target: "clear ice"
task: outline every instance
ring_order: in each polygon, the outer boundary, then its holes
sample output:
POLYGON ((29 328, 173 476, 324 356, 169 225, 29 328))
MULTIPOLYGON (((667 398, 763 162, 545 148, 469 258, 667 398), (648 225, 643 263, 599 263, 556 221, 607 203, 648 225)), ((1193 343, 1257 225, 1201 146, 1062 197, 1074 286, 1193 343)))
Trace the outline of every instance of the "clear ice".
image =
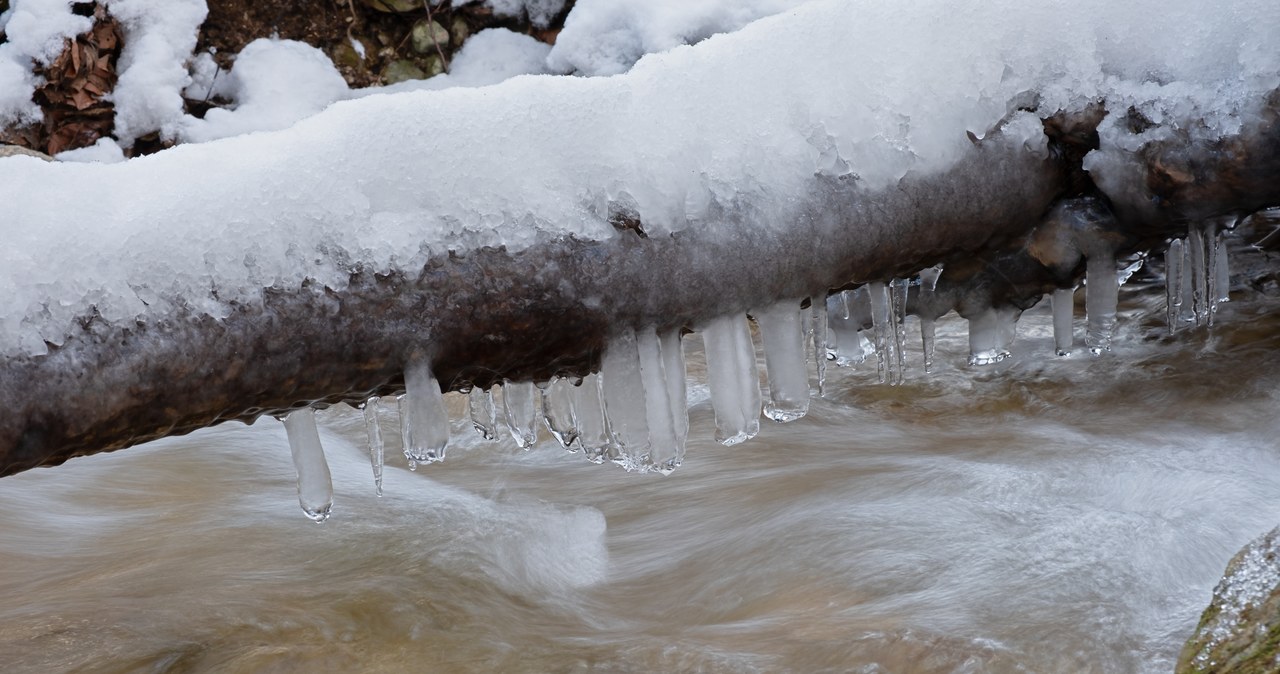
POLYGON ((1204 232, 1193 224, 1189 229, 1186 245, 1188 250, 1188 262, 1191 271, 1192 301, 1195 323, 1200 326, 1207 323, 1209 319, 1209 314, 1207 302, 1209 295, 1207 267, 1209 261, 1206 253, 1204 232))
POLYGON ((873 282, 866 285, 871 304, 871 312, 878 366, 877 370, 880 382, 895 385, 903 383, 905 332, 901 322, 905 308, 906 280, 894 280, 889 284, 873 282))
POLYGON ((572 447, 579 434, 572 392, 573 386, 567 378, 557 377, 542 391, 542 407, 544 424, 561 445, 568 449, 572 447))
MULTIPOLYGON (((926 373, 931 373, 934 361, 936 341, 936 328, 935 317, 921 315, 920 320, 924 367, 926 373)), ((943 270, 941 266, 933 266, 920 271, 918 275, 920 280, 920 286, 919 291, 922 305, 925 298, 930 297, 935 293, 938 281, 943 270)))
POLYGON ((510 380, 504 380, 502 391, 506 423, 511 434, 519 447, 527 450, 537 442, 538 407, 537 402, 537 388, 533 382, 514 382, 510 380))
POLYGON ((762 339, 771 399, 764 406, 764 415, 776 422, 789 422, 803 417, 808 411, 810 393, 806 363, 806 351, 801 321, 800 301, 784 301, 752 312, 757 322, 762 339))
POLYGON ((610 435, 603 407, 603 402, 599 375, 594 373, 584 377, 581 383, 573 388, 572 393, 579 434, 578 441, 584 452, 584 456, 594 463, 602 463, 611 449, 610 435))
POLYGON ((1098 253, 1086 259, 1086 316, 1087 322, 1086 345, 1094 355, 1110 350, 1118 303, 1119 283, 1114 255, 1098 253))
POLYGON ((482 389, 474 386, 468 394, 468 401, 469 415, 474 428, 485 440, 493 441, 497 439, 497 425, 496 410, 491 389, 482 389))
POLYGON ((1166 293, 1166 317, 1168 329, 1171 335, 1176 332, 1180 324, 1183 298, 1183 280, 1184 245, 1181 239, 1173 239, 1170 244, 1166 257, 1165 287, 1166 293))
POLYGON ((1230 274, 1227 244, 1225 239, 1220 233, 1215 246, 1216 253, 1215 258, 1214 274, 1216 291, 1215 298, 1216 303, 1230 302, 1230 274))
POLYGON ((761 410, 761 395, 756 361, 748 324, 744 316, 738 314, 723 316, 712 320, 701 331, 704 342, 711 399, 716 421, 716 440, 726 445, 734 445, 754 437, 759 431, 759 417, 761 410))
POLYGON ((400 399, 401 430, 405 456, 413 469, 419 463, 443 462, 449 437, 449 422, 440 386, 432 374, 425 358, 414 357, 404 371, 406 394, 400 399))
POLYGON ((378 419, 379 396, 371 396, 362 407, 363 416, 369 441, 369 447, 370 459, 375 483, 376 495, 381 497, 383 493, 382 487, 384 464, 384 444, 378 419))
POLYGON ((1015 336, 1018 310, 1012 307, 1002 308, 992 307, 968 319, 970 350, 970 356, 968 361, 970 365, 989 365, 1004 360, 1011 355, 1009 350, 1015 336))
MULTIPOLYGON (((675 401, 671 399, 673 392, 668 382, 667 365, 662 342, 656 332, 650 329, 642 329, 635 334, 644 398, 649 441, 649 453, 646 467, 668 473, 678 465, 676 458, 683 450, 682 441, 677 435, 675 416, 675 401)), ((673 348, 680 348, 678 340, 673 348)))
POLYGON ((1054 290, 1051 296, 1051 306, 1053 318, 1053 330, 1055 346, 1056 356, 1070 356, 1073 344, 1073 324, 1075 288, 1060 288, 1054 290))
POLYGON ((661 346, 666 380, 676 442, 674 457, 664 462, 657 462, 655 467, 660 472, 667 474, 683 463, 689 426, 687 399, 686 367, 684 358, 681 328, 675 328, 659 335, 661 346))
POLYGON ((333 491, 330 472, 319 437, 313 409, 308 407, 290 412, 283 420, 296 471, 299 502, 304 513, 311 521, 324 522, 331 514, 333 491))
POLYGON ((624 330, 610 340, 602 357, 600 377, 606 418, 613 442, 622 453, 614 461, 628 470, 646 470, 650 462, 650 432, 644 379, 642 374, 636 334, 630 330, 624 330))
POLYGON ((863 314, 855 308, 850 315, 845 315, 843 307, 850 305, 864 304, 868 315, 870 311, 865 289, 859 288, 863 292, 847 291, 829 297, 827 301, 828 328, 827 335, 827 358, 834 361, 838 367, 845 367, 864 362, 867 356, 874 352, 874 347, 861 330, 863 314))
POLYGON ((812 338, 816 378, 816 393, 819 397, 825 394, 826 371, 826 365, 828 350, 828 314, 826 298, 811 298, 812 326, 812 338))

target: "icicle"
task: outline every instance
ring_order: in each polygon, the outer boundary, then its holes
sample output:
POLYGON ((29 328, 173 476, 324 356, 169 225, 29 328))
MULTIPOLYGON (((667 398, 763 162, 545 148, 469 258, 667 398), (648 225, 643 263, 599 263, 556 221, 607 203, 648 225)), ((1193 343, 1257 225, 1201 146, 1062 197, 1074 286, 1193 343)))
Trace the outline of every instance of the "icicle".
POLYGON ((1000 318, 995 308, 989 308, 968 319, 970 350, 969 365, 989 365, 1003 360, 1010 355, 1008 351, 1002 348, 1001 337, 1000 318))
POLYGON ((493 441, 497 439, 497 429, 496 410, 491 390, 474 387, 468 395, 468 405, 470 418, 475 429, 485 440, 493 441))
POLYGON ((537 390, 533 382, 514 382, 510 380, 504 380, 502 392, 506 423, 511 434, 519 447, 526 450, 533 446, 537 440, 538 409, 536 397, 537 390))
POLYGON ((659 335, 670 408, 676 442, 674 456, 664 462, 656 462, 656 470, 667 475, 684 462, 689 422, 688 417, 686 379, 686 370, 680 329, 676 328, 659 335))
POLYGON ((650 433, 644 381, 641 373, 636 335, 631 330, 625 330, 610 340, 602 357, 600 374, 606 418, 613 442, 622 454, 614 461, 628 470, 644 470, 650 462, 650 433))
POLYGON ((924 369, 926 373, 932 372, 935 354, 936 334, 936 324, 934 318, 929 318, 921 317, 920 323, 923 353, 924 369))
POLYGON ((1057 356, 1070 356, 1073 342, 1074 288, 1054 289, 1051 298, 1055 351, 1057 356))
POLYGON ((1086 259, 1086 316, 1087 322, 1086 345, 1094 355, 1110 350, 1116 315, 1119 288, 1115 260, 1112 255, 1100 253, 1086 259))
POLYGON ((655 469, 659 466, 670 466, 676 457, 678 443, 672 402, 669 398, 672 392, 667 382, 666 365, 661 342, 656 332, 650 329, 642 329, 635 334, 639 367, 643 388, 649 446, 649 453, 645 465, 646 469, 655 469))
POLYGON ((416 469, 416 464, 443 461, 449 436, 449 422, 440 386, 431 373, 426 359, 415 355, 406 367, 404 376, 407 393, 400 399, 401 429, 405 456, 409 460, 411 469, 416 469))
POLYGON ((891 318, 894 331, 893 356, 891 360, 893 367, 893 375, 890 379, 890 383, 894 385, 902 385, 905 376, 906 318, 906 308, 908 296, 909 283, 907 279, 895 279, 890 283, 891 318))
POLYGON ((384 444, 378 419, 379 397, 375 396, 369 398, 362 407, 365 424, 369 440, 370 459, 376 488, 376 495, 380 497, 383 493, 382 489, 384 462, 384 444))
POLYGON ((807 413, 809 402, 809 391, 803 335, 801 329, 799 301, 785 301, 752 312, 757 321, 763 342, 766 367, 770 391, 770 401, 764 405, 764 415, 777 422, 788 422, 801 418, 807 413))
POLYGON ((578 441, 584 451, 584 456, 594 463, 602 463, 610 447, 611 443, 603 407, 599 376, 593 373, 585 377, 579 385, 573 388, 572 395, 579 432, 578 441))
POLYGON ((1192 270, 1193 263, 1189 239, 1183 239, 1182 244, 1183 257, 1180 265, 1179 312, 1179 324, 1194 324, 1196 320, 1194 309, 1194 274, 1192 270))
POLYGON ((825 298, 811 298, 812 328, 812 341, 816 372, 816 394, 821 397, 825 394, 826 365, 828 350, 828 317, 827 304, 825 298))
MULTIPOLYGON (((871 313, 875 338, 875 350, 878 361, 877 371, 880 382, 895 385, 902 383, 903 379, 902 364, 902 351, 898 344, 905 345, 905 332, 900 332, 896 321, 898 314, 896 303, 901 293, 897 287, 901 282, 895 280, 893 289, 881 282, 872 282, 867 285, 871 303, 871 313)), ((900 299, 905 306, 905 296, 900 299)))
POLYGON ((1224 236, 1220 233, 1215 244, 1216 251, 1214 273, 1217 303, 1230 302, 1230 282, 1229 257, 1227 243, 1224 236))
POLYGON ((578 437, 579 433, 573 405, 572 386, 567 379, 556 377, 543 392, 542 397, 543 417, 545 425, 555 438, 567 449, 577 451, 570 446, 578 437))
POLYGON ((1189 228, 1187 242, 1192 282, 1192 295, 1194 318, 1197 326, 1206 324, 1208 317, 1207 304, 1208 294, 1207 259, 1204 234, 1201 229, 1193 225, 1189 228))
POLYGON ((333 491, 330 471, 321 445, 313 408, 304 408, 289 413, 283 420, 297 474, 297 486, 300 505, 305 515, 314 522, 324 522, 331 514, 333 491))
POLYGON ((845 290, 840 292, 838 296, 839 300, 839 304, 841 311, 840 315, 842 319, 847 320, 852 318, 851 306, 853 302, 852 296, 854 291, 849 290, 845 290))
POLYGON ((1166 299, 1166 312, 1167 326, 1170 334, 1174 334, 1178 329, 1181 318, 1183 295, 1183 263, 1185 253, 1183 243, 1180 239, 1173 239, 1165 256, 1166 264, 1165 281, 1166 299))
POLYGON ((756 362, 748 325, 742 315, 730 315, 711 320, 702 331, 705 348, 712 405, 716 420, 716 439, 724 445, 734 445, 754 437, 758 433, 761 398, 756 362))

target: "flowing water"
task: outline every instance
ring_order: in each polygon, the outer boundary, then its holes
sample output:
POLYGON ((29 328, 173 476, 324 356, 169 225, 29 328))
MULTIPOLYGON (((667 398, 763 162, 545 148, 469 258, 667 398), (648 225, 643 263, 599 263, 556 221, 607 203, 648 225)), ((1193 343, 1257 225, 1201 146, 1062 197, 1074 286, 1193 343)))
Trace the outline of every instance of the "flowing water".
MULTIPOLYGON (((270 418, 248 427, 236 423, 0 480, 0 669, 4 672, 384 671, 483 672, 1168 672, 1231 554, 1280 520, 1280 415, 1276 415, 1280 327, 1267 302, 1240 288, 1213 326, 1165 337, 1162 290, 1125 287, 1115 351, 1095 359, 1083 348, 1083 318, 1077 313, 1075 356, 1055 358, 1048 301, 1023 316, 1011 359, 982 368, 968 367, 963 323, 953 317, 939 323, 935 374, 924 375, 912 317, 904 385, 876 385, 876 364, 830 370, 827 392, 801 421, 765 424, 759 438, 734 447, 716 445, 698 338, 685 338, 690 364, 691 432, 686 464, 670 476, 628 474, 565 452, 544 432, 533 451, 483 441, 463 419, 465 400, 450 395, 453 429, 448 461, 411 471, 389 458, 383 498, 375 497, 361 413, 341 405, 317 415, 335 484, 334 518, 317 526, 301 515, 284 429, 270 418)), ((395 403, 381 413, 388 458, 398 454, 395 403)))

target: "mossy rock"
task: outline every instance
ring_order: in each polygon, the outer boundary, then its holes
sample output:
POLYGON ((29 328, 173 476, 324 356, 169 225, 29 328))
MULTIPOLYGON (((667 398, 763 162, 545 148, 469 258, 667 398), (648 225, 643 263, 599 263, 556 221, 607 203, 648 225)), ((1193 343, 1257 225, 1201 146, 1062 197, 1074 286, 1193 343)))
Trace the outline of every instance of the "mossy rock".
POLYGON ((413 62, 408 60, 398 60, 390 63, 383 71, 382 76, 384 83, 389 85, 404 81, 422 79, 426 79, 426 73, 413 62))
POLYGON ((1175 674, 1274 674, 1280 671, 1280 526, 1245 546, 1230 562, 1222 579, 1215 588, 1212 602, 1204 612, 1195 633, 1182 650, 1175 674))

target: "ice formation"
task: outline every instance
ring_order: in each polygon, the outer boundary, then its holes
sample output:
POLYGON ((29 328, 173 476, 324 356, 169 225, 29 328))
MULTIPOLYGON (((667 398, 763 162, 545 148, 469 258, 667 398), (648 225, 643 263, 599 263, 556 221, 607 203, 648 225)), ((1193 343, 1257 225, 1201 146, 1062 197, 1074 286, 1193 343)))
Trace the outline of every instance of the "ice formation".
POLYGON ((444 460, 449 436, 449 423, 440 385, 431 373, 426 359, 420 356, 412 359, 405 369, 404 376, 406 393, 400 401, 401 428, 404 453, 412 469, 419 463, 430 463, 444 460))
POLYGON ((1213 222, 1190 225, 1185 239, 1172 239, 1165 255, 1167 321, 1170 332, 1174 333, 1185 323, 1192 323, 1197 326, 1212 326, 1220 304, 1230 300, 1230 270, 1229 255, 1224 237, 1213 222))
POLYGON ((533 382, 517 382, 506 380, 502 387, 502 397, 506 423, 511 436, 522 449, 529 449, 536 443, 539 412, 537 399, 538 393, 537 388, 533 382))
POLYGON ((1053 328, 1056 356, 1067 356, 1071 354, 1073 342, 1074 297, 1075 291, 1073 287, 1063 289, 1055 289, 1051 296, 1053 319, 1053 328))
POLYGON ((764 414, 773 421, 788 422, 801 418, 807 413, 809 402, 809 386, 806 362, 806 350, 801 322, 800 301, 782 302, 753 312, 762 338, 770 394, 770 398, 764 407, 764 414))
POLYGON ((717 441, 727 445, 734 445, 754 437, 760 430, 761 396, 754 348, 746 318, 740 315, 730 315, 713 319, 700 331, 703 337, 711 399, 715 417, 717 441))
POLYGON ((491 390, 475 387, 468 393, 468 402, 469 416, 476 431, 486 440, 497 440, 497 427, 496 410, 491 390))
POLYGON ((333 497, 333 490, 330 472, 320 440, 313 409, 308 407, 290 412, 283 420, 297 475, 297 485, 299 501, 304 514, 313 521, 323 522, 330 516, 333 497))
POLYGON ((378 496, 382 496, 382 490, 384 463, 385 458, 384 443, 378 418, 380 397, 372 396, 364 403, 362 411, 369 442, 370 459, 375 483, 375 491, 378 496))
POLYGON ((570 449, 579 437, 578 424, 574 407, 573 386, 567 378, 559 377, 552 381, 542 393, 542 410, 544 422, 547 428, 562 446, 570 449))

